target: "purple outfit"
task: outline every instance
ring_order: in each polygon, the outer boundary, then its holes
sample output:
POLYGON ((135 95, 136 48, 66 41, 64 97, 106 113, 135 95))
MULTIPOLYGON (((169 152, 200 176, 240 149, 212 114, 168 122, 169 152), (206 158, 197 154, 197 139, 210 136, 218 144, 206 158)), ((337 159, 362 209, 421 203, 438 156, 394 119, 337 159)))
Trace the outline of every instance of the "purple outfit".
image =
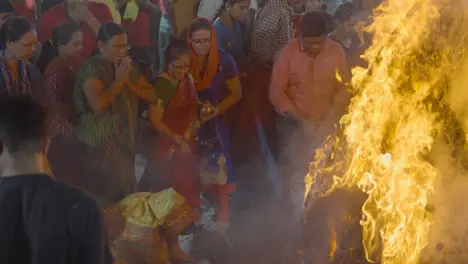
MULTIPOLYGON (((213 179, 217 177, 212 175, 219 175, 213 184, 235 184, 234 174, 229 154, 230 149, 229 134, 229 130, 220 117, 216 117, 204 124, 199 131, 198 140, 199 146, 198 153, 200 157, 200 161, 202 182, 207 184, 206 177, 213 179)), ((199 100, 205 102, 209 102, 214 106, 218 105, 224 98, 228 92, 225 86, 225 82, 238 76, 237 66, 231 55, 223 49, 219 49, 219 58, 218 69, 208 88, 198 92, 199 100)))

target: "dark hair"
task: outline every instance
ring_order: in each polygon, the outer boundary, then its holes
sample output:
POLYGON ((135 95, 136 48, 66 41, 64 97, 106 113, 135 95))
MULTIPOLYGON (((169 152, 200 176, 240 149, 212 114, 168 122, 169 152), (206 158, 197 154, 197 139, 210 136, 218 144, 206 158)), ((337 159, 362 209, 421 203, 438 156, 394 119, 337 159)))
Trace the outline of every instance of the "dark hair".
POLYGON ((334 14, 333 17, 339 21, 343 22, 348 20, 351 18, 355 11, 355 5, 352 3, 345 3, 340 5, 339 5, 334 14))
POLYGON ((12 17, 7 20, 4 24, 0 30, 0 46, 6 49, 6 44, 9 42, 15 42, 21 39, 26 33, 30 32, 34 29, 31 23, 27 20, 21 17, 12 17))
POLYGON ((320 10, 322 12, 327 12, 328 9, 328 5, 326 3, 322 3, 320 10))
POLYGON ((59 47, 67 44, 71 41, 73 34, 81 31, 81 29, 79 25, 75 23, 65 23, 54 29, 52 35, 52 43, 58 54, 59 47))
POLYGON ((212 25, 210 21, 206 19, 200 18, 192 21, 189 28, 189 37, 191 38, 193 33, 199 30, 203 30, 201 29, 207 30, 211 32, 212 30, 212 25))
POLYGON ((109 42, 113 37, 117 35, 126 34, 125 30, 118 24, 117 24, 113 22, 107 22, 103 24, 102 25, 98 33, 97 40, 100 41, 105 42, 109 42))
POLYGON ((13 154, 19 151, 35 153, 41 151, 46 138, 46 127, 45 123, 46 119, 46 110, 38 103, 28 96, 22 95, 23 96, 7 97, 0 97, 0 139, 2 151, 8 150, 7 151, 13 154))
POLYGON ((228 2, 230 1, 228 0, 223 0, 222 4, 218 10, 217 11, 213 19, 214 22, 218 17, 220 17, 223 12, 226 11, 228 2))
POLYGON ((239 3, 243 0, 223 0, 223 2, 221 6, 218 10, 215 16, 214 17, 213 21, 220 17, 223 12, 226 11, 227 7, 230 6, 231 6, 237 3, 239 3))
POLYGON ((303 15, 302 16, 300 22, 300 32, 302 37, 312 37, 325 36, 327 32, 327 27, 326 22, 324 16, 324 14, 320 12, 310 12, 303 15))
POLYGON ((59 55, 59 47, 66 44, 70 42, 73 34, 80 31, 80 26, 74 23, 68 23, 58 26, 60 27, 55 28, 52 34, 52 38, 43 45, 41 51, 40 55, 36 63, 36 67, 43 73, 44 73, 48 65, 55 57, 59 55))
POLYGON ((189 49, 185 41, 181 40, 173 39, 169 44, 165 50, 164 55, 164 64, 167 66, 171 62, 178 59, 179 57, 185 53, 189 53, 189 49))
POLYGON ((14 8, 10 1, 5 0, 1 0, 0 3, 0 13, 14 13, 14 8))

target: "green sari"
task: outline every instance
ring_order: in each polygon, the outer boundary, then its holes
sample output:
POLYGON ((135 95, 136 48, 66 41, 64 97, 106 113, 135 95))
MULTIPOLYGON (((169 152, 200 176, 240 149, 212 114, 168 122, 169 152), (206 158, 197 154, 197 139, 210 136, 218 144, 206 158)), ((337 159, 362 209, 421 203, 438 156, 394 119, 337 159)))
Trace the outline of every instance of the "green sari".
MULTIPOLYGON (((108 107, 97 112, 92 110, 88 104, 83 88, 84 83, 91 78, 97 79, 101 81, 105 90, 110 90, 115 77, 115 70, 114 65, 99 55, 88 59, 81 67, 77 75, 73 94, 75 106, 79 116, 77 131, 78 137, 85 149, 85 163, 86 177, 90 177, 86 185, 81 187, 98 198, 104 206, 114 203, 136 190, 136 179, 134 171, 134 154, 135 136, 138 113, 138 99, 128 87, 122 87, 120 94, 115 97, 114 102, 108 107)), ((136 81, 139 73, 135 72, 131 74, 131 81, 136 81)))

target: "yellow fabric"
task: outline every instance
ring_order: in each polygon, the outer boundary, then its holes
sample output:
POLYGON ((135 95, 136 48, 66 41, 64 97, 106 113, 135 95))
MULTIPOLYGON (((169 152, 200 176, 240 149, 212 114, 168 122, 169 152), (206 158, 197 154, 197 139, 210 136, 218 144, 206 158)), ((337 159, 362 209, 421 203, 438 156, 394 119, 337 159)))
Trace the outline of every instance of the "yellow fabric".
MULTIPOLYGON (((122 18, 114 0, 93 0, 94 2, 101 3, 107 5, 112 16, 114 22, 118 24, 121 24, 122 18)), ((139 9, 137 2, 134 0, 130 0, 127 4, 124 13, 123 19, 130 19, 134 22, 136 20, 138 15, 139 9)))
POLYGON ((173 189, 169 188, 157 193, 145 192, 137 193, 127 196, 118 204, 126 206, 122 213, 128 222, 147 227, 157 227, 163 224, 166 218, 172 210, 181 206, 184 202, 184 198, 173 189))
POLYGON ((130 1, 129 3, 128 1, 124 14, 124 19, 130 19, 133 21, 135 21, 136 20, 138 16, 139 10, 138 3, 137 5, 136 1, 130 1))

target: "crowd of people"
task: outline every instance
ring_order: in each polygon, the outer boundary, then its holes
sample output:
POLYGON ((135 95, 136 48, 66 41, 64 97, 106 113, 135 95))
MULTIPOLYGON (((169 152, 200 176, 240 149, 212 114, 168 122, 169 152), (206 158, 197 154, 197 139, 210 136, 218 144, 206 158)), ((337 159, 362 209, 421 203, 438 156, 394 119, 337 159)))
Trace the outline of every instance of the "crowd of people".
POLYGON ((169 263, 173 261, 194 261, 193 255, 180 247, 180 237, 191 237, 200 229, 224 233, 231 227, 232 205, 250 195, 273 197, 295 209, 290 212, 300 216, 302 208, 304 178, 315 151, 330 134, 345 111, 351 95, 347 87, 351 77, 350 67, 365 65, 360 56, 371 41, 363 29, 368 24, 377 1, 364 0, 341 4, 334 10, 327 10, 327 5, 320 0, 269 0, 252 3, 248 0, 184 0, 137 1, 117 0, 46 0, 39 2, 16 0, 0 0, 0 149, 0 207, 3 211, 0 217, 0 263, 169 263), (277 188, 247 190, 243 184, 248 179, 263 183, 268 181, 277 188), (135 158, 138 153, 145 158, 148 164, 138 182, 135 171, 135 158), (211 206, 215 212, 211 219, 204 209, 211 206))

